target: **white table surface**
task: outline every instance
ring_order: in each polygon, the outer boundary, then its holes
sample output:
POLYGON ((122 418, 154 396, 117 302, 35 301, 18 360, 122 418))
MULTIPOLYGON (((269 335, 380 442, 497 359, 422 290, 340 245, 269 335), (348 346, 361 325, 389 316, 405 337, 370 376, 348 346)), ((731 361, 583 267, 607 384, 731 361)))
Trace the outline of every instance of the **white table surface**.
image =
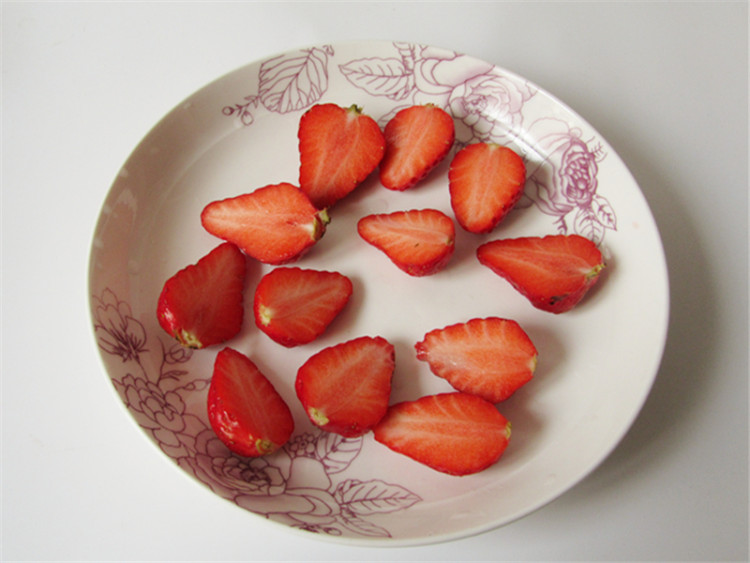
POLYGON ((2 3, 2 560, 627 560, 748 559, 748 2, 527 3, 467 1, 442 3, 395 2, 260 3, 2 3), (346 547, 290 534, 222 501, 178 472, 143 436, 125 415, 100 364, 90 326, 86 286, 89 247, 99 209, 120 166, 150 127, 184 98, 213 79, 247 63, 292 48, 351 39, 397 39, 450 48, 515 71, 562 99, 596 128, 629 166, 652 208, 664 242, 670 276, 672 308, 666 353, 652 392, 634 426, 610 457, 585 480, 548 506, 515 523, 475 537, 432 546, 388 549, 346 547))

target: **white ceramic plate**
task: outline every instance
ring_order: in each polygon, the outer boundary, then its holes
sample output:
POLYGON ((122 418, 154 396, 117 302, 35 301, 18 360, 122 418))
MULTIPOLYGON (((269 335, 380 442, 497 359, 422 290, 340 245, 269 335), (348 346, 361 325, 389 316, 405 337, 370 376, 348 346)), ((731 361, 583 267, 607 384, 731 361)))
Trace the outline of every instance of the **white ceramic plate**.
POLYGON ((631 425, 650 389, 664 349, 668 314, 668 284, 662 246, 652 215, 636 183, 616 153, 585 121, 552 96, 515 74, 468 56, 418 44, 361 42, 298 49, 247 65, 211 83, 182 102, 149 133, 123 166, 105 201, 93 241, 90 263, 90 302, 95 338, 107 373, 129 413, 150 440, 183 471, 238 507, 295 529, 358 545, 411 545, 463 537, 506 524, 548 503, 582 479, 608 455, 631 425), (293 408, 297 429, 285 449, 267 458, 249 459, 233 456, 211 432, 205 410, 207 388, 217 348, 191 352, 180 347, 156 324, 156 301, 165 280, 221 243, 201 228, 200 212, 207 203, 282 181, 298 183, 297 124, 303 112, 318 101, 360 106, 382 124, 400 107, 424 103, 440 105, 455 117, 458 147, 480 140, 510 145, 525 158, 528 174, 526 193, 518 207, 491 235, 477 236, 457 229, 456 253, 445 271, 430 277, 410 278, 356 235, 356 220, 369 213, 433 206, 451 215, 446 170, 455 151, 422 183, 408 192, 392 192, 380 186, 376 174, 331 210, 332 221, 324 238, 296 265, 342 272, 354 281, 354 295, 343 313, 316 342, 290 350, 275 344, 254 326, 251 307, 254 285, 271 267, 250 262, 245 327, 229 344, 252 358, 293 408), (474 476, 454 477, 435 472, 374 442, 371 434, 348 440, 313 429, 294 395, 295 372, 310 355, 325 347, 362 335, 382 335, 396 346, 392 402, 453 390, 415 358, 413 346, 428 330, 486 315, 516 319, 535 342, 540 355, 535 379, 498 407, 513 424, 512 442, 499 463, 474 476), (599 242, 609 264, 600 282, 577 308, 560 316, 536 310, 502 279, 477 262, 475 248, 494 238, 576 232, 599 242))

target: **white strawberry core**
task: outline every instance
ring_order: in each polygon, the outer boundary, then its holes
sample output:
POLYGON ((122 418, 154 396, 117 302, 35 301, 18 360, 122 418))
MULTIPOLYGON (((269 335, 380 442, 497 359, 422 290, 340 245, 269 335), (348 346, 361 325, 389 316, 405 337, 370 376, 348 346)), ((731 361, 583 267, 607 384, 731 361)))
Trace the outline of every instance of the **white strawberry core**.
POLYGON ((268 326, 272 319, 272 313, 269 307, 261 305, 259 308, 259 318, 261 322, 264 326, 268 326))

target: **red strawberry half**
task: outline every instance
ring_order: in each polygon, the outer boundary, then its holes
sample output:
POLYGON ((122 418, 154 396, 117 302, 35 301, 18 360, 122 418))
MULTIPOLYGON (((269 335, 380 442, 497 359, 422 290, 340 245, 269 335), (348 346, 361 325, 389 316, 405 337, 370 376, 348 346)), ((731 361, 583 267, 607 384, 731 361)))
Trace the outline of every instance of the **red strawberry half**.
POLYGON ((349 278, 337 272, 333 272, 281 267, 273 270, 262 278, 256 289, 254 300, 255 324, 273 340, 288 347, 309 343, 321 335, 347 303, 352 293, 352 284, 349 278))
POLYGON ((202 348, 223 342, 235 336, 241 330, 243 318, 243 294, 246 271, 246 258, 236 245, 224 242, 194 264, 182 269, 165 282, 157 303, 157 316, 160 326, 184 346, 192 348, 202 348))
POLYGON ((386 415, 374 428, 374 439, 392 450, 409 457, 438 471, 458 476, 476 473, 485 469, 496 462, 507 448, 511 432, 511 425, 503 415, 498 412, 494 405, 477 396, 463 393, 448 393, 422 397, 418 400, 399 403, 390 407, 386 415))
POLYGON ((380 165, 380 180, 383 186, 392 190, 402 191, 414 186, 446 157, 454 141, 455 129, 452 117, 442 109, 431 104, 408 107, 398 112, 387 124, 384 130, 386 145, 385 155, 380 165))
POLYGON ((417 358, 428 363, 432 372, 445 379, 457 390, 477 395, 495 404, 508 398, 519 388, 532 379, 537 363, 537 350, 528 336, 516 321, 491 317, 483 319, 475 319, 428 332, 422 341, 416 344, 417 358))
POLYGON ((400 269, 413 276, 422 276, 436 273, 445 267, 453 254, 455 246, 455 229, 452 219, 440 211, 432 209, 398 211, 390 214, 373 214, 360 219, 357 227, 359 235, 367 242, 384 252, 400 269))
POLYGON ((358 436, 367 432, 385 415, 388 405, 395 362, 394 347, 382 337, 361 337, 321 350, 302 365, 298 372, 295 385, 297 394, 308 416, 313 423, 324 430, 348 437, 358 436))
POLYGON ((298 131, 300 162, 299 185, 318 209, 328 208, 352 191, 367 178, 382 160, 385 149, 385 139, 377 123, 369 116, 362 113, 362 109, 355 105, 346 108, 329 103, 315 105, 303 114, 300 120, 298 131))
POLYGON ((524 237, 491 241, 480 246, 476 251, 480 262, 508 281, 537 308, 554 313, 564 313, 577 305, 588 291, 597 281, 605 265, 601 252, 593 242, 579 235, 551 235, 544 237, 524 237))
POLYGON ((458 152, 452 161, 449 171, 449 187, 452 207, 459 224, 466 230, 473 233, 487 233, 494 229, 521 198, 525 183, 525 165, 519 155, 509 148, 491 143, 477 143, 468 146, 458 152))
POLYGON ((216 358, 208 395, 208 415, 211 426, 221 441, 232 451, 243 456, 259 456, 271 454, 288 441, 294 429, 294 421, 289 407, 275 389, 272 384, 249 358, 231 348, 225 348, 218 353, 216 358))
POLYGON ((267 264, 282 264, 294 261, 300 257, 324 235, 329 219, 327 214, 316 209, 305 194, 297 187, 287 183, 264 186, 250 193, 210 203, 202 210, 201 219, 203 227, 210 233, 220 238, 234 243, 250 256, 267 264))

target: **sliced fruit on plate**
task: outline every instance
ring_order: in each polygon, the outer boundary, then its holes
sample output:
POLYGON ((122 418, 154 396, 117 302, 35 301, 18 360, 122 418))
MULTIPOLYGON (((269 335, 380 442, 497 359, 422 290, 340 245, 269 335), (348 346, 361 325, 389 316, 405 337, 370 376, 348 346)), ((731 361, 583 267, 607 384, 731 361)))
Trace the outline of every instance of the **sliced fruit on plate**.
POLYGON ((539 309, 558 314, 568 311, 575 307, 598 280, 605 265, 601 252, 592 241, 582 236, 574 235, 551 235, 543 237, 524 237, 491 241, 480 246, 476 251, 480 262, 505 279, 539 309))
POLYGON ((458 152, 451 162, 449 173, 449 187, 451 202, 457 221, 466 230, 473 233, 487 233, 493 230, 506 216, 517 203, 523 194, 526 172, 524 163, 520 156, 510 148, 491 143, 476 143, 467 146, 458 152))
POLYGON ((346 108, 330 103, 315 105, 304 113, 300 120, 298 132, 300 163, 299 180, 301 189, 318 209, 328 208, 350 193, 368 177, 382 160, 385 149, 385 139, 377 123, 369 116, 363 113, 361 108, 355 105, 346 108))
POLYGON ((357 227, 359 235, 367 242, 384 252, 396 266, 412 276, 424 276, 436 273, 446 266, 454 252, 455 246, 455 229, 452 219, 440 211, 433 209, 422 209, 395 212, 387 214, 374 214, 366 216, 359 220, 357 227))
POLYGON ((281 183, 261 187, 250 193, 209 203, 203 210, 201 216, 202 225, 209 233, 235 244, 250 256, 264 263, 278 265, 295 261, 311 248, 325 233, 329 218, 325 211, 319 211, 299 188, 289 183, 281 183))
POLYGON ((296 393, 312 423, 324 430, 348 437, 360 436, 368 431, 385 415, 388 405, 395 362, 394 348, 385 338, 364 336, 326 348, 310 357, 299 369, 295 383, 296 393))
POLYGON ((525 331, 514 320, 489 317, 456 324, 428 332, 415 346, 418 360, 426 361, 434 374, 445 379, 457 390, 477 395, 492 403, 497 403, 505 400, 532 379, 537 363, 537 350, 525 331))
POLYGON ((392 190, 402 191, 411 188, 421 180, 445 158, 452 147, 455 137, 455 127, 452 117, 444 110, 432 104, 409 106, 399 111, 386 125, 384 129, 386 144, 385 154, 380 166, 380 180, 383 186, 392 190))
POLYGON ((243 456, 257 457, 273 453, 288 441, 294 429, 294 422, 290 409, 269 380, 248 357, 231 348, 225 348, 217 354, 208 394, 208 415, 211 426, 221 441, 232 451, 243 456))
POLYGON ((256 325, 272 339, 282 345, 290 347, 308 343, 319 337, 342 310, 350 299, 353 287, 349 278, 337 272, 315 270, 292 267, 281 267, 273 270, 263 277, 256 288, 254 299, 254 315, 256 325))
POLYGON ((458 392, 425 396, 417 400, 398 403, 389 407, 386 415, 374 428, 374 439, 392 450, 443 473, 459 476, 476 473, 489 467, 499 459, 508 446, 511 432, 511 424, 491 403, 475 395, 458 392))
POLYGON ((233 337, 241 330, 243 319, 243 295, 246 270, 246 257, 233 243, 223 243, 201 258, 196 264, 190 265, 175 274, 165 282, 157 302, 157 316, 160 326, 183 346, 197 349, 221 343, 233 337))

